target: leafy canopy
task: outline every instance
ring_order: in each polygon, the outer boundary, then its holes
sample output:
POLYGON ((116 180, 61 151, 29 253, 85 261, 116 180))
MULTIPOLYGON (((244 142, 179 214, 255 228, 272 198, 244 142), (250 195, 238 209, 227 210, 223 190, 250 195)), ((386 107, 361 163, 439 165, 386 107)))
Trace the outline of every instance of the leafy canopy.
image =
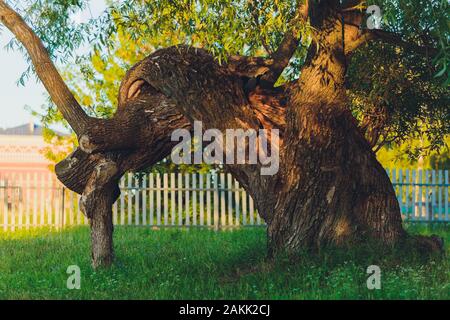
MULTIPOLYGON (((115 109, 118 86, 125 70, 155 49, 182 43, 206 48, 221 62, 233 54, 260 56, 269 56, 277 47, 286 31, 291 27, 290 23, 299 1, 263 0, 258 1, 246 0, 138 0, 108 1, 108 7, 101 16, 83 24, 75 24, 71 16, 89 5, 87 0, 24 0, 18 9, 42 39, 55 60, 61 62, 71 61, 76 63, 64 71, 65 78, 88 113, 102 117, 110 117, 115 109), (78 47, 90 47, 88 54, 76 54, 78 47)), ((423 147, 433 150, 441 149, 450 130, 449 90, 450 80, 450 71, 449 67, 450 7, 447 0, 380 0, 368 1, 365 5, 376 4, 382 9, 382 29, 401 35, 402 39, 419 45, 434 47, 439 51, 436 56, 423 56, 398 46, 377 41, 366 43, 350 60, 348 72, 348 90, 354 114, 369 134, 380 135, 379 142, 400 143, 410 138, 428 141, 421 147, 405 151, 417 156, 423 147)), ((290 81, 298 77, 311 39, 309 25, 298 26, 302 39, 302 43, 282 77, 281 81, 290 81)), ((42 115, 45 124, 64 122, 51 103, 42 115)), ((17 43, 12 42, 10 47, 21 48, 17 43)))

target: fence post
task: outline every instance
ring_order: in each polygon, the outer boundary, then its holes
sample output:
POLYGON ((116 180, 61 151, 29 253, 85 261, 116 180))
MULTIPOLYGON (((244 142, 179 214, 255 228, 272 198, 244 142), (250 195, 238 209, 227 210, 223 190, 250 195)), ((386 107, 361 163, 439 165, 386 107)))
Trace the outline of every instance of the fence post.
POLYGON ((19 192, 19 206, 18 219, 18 223, 19 229, 22 229, 23 227, 23 202, 25 198, 23 193, 24 179, 23 173, 22 172, 19 176, 19 183, 20 187, 19 192))
POLYGON ((118 199, 114 202, 113 207, 113 225, 117 225, 118 223, 118 199))
POLYGON ((398 172, 397 180, 398 188, 398 200, 400 208, 400 213, 403 213, 403 175, 402 169, 399 169, 398 172))
POLYGON ((128 173, 127 176, 127 225, 132 225, 132 189, 133 185, 132 184, 132 180, 133 178, 132 173, 128 173))
MULTIPOLYGON (((439 220, 443 220, 444 217, 442 211, 442 193, 443 185, 442 187, 443 182, 442 175, 442 170, 438 170, 438 212, 437 219, 439 220)), ((444 190, 446 190, 446 187, 444 187, 444 190)))
POLYGON ((32 191, 33 189, 33 227, 37 227, 38 226, 37 209, 37 203, 38 195, 37 197, 38 187, 38 175, 36 172, 34 175, 34 185, 32 191))
POLYGON ((177 192, 178 200, 178 225, 181 226, 183 225, 183 181, 183 177, 181 173, 178 173, 177 178, 178 188, 177 192))
POLYGON ((242 215, 244 220, 246 221, 247 219, 247 194, 245 190, 242 190, 242 215))
POLYGON ((169 189, 168 182, 168 175, 169 174, 165 173, 163 175, 163 187, 164 209, 164 225, 168 226, 167 225, 169 224, 168 217, 168 187, 169 189))
POLYGON ((134 190, 135 202, 134 215, 135 213, 135 225, 139 225, 140 223, 140 218, 139 220, 140 214, 140 194, 141 190, 140 177, 136 177, 135 180, 134 190))
POLYGON ((444 196, 445 194, 445 220, 448 221, 449 221, 449 206, 448 208, 449 202, 448 196, 449 194, 449 174, 448 170, 445 170, 445 191, 444 196))
POLYGON ((436 204, 436 187, 437 189, 436 182, 436 174, 435 170, 432 170, 432 176, 431 197, 430 216, 430 221, 433 221, 434 219, 434 208, 436 204))
POLYGON ((156 210, 157 220, 156 224, 157 226, 161 226, 161 177, 160 173, 157 173, 156 176, 156 210))
POLYGON ((409 173, 409 169, 406 169, 405 172, 405 204, 406 210, 405 217, 406 219, 410 219, 410 215, 409 211, 410 211, 409 203, 410 189, 410 182, 409 184, 410 178, 409 173))
POLYGON ((8 189, 8 180, 4 175, 4 186, 3 190, 4 196, 4 204, 3 221, 3 228, 5 232, 8 230, 8 189))
POLYGON ((207 211, 206 209, 207 215, 207 225, 210 226, 211 226, 212 222, 211 221, 211 174, 208 173, 206 176, 206 187, 207 191, 206 196, 206 201, 207 211))
MULTIPOLYGON (((228 200, 227 198, 228 204, 228 223, 230 226, 234 225, 233 220, 233 212, 232 193, 232 189, 233 187, 232 182, 233 184, 232 177, 232 176, 229 172, 227 175, 227 191, 228 200)), ((236 220, 236 224, 237 226, 237 222, 236 220)))
POLYGON ((422 169, 419 169, 418 174, 418 188, 419 192, 418 196, 419 208, 419 214, 420 220, 423 220, 424 215, 423 204, 423 199, 424 201, 423 194, 423 173, 422 169))
POLYGON ((171 203, 171 225, 174 226, 175 224, 175 219, 176 213, 175 208, 176 204, 175 193, 176 188, 175 175, 176 174, 172 173, 170 175, 170 186, 171 191, 170 195, 171 203))
POLYGON ((213 193, 214 201, 214 226, 215 230, 218 230, 219 226, 219 197, 218 190, 219 186, 218 185, 218 181, 217 174, 215 173, 212 178, 213 178, 214 186, 214 195, 213 193))
POLYGON ((147 224, 147 183, 148 175, 147 173, 143 175, 142 188, 142 202, 143 206, 142 213, 142 223, 145 227, 147 224))
POLYGON ((149 182, 149 197, 150 215, 150 225, 153 226, 154 224, 154 210, 155 206, 154 205, 154 174, 152 173, 150 173, 149 182))
POLYGON ((191 225, 190 224, 190 184, 189 173, 185 173, 185 187, 184 185, 185 193, 185 221, 184 225, 187 226, 191 225))
POLYGON ((424 220, 428 221, 429 219, 429 205, 430 201, 429 186, 429 182, 428 175, 429 171, 425 169, 423 172, 424 176, 423 189, 424 187, 423 193, 424 191, 424 207, 425 213, 424 220))
POLYGON ((200 173, 202 174, 199 174, 199 185, 200 187, 199 198, 200 208, 199 206, 200 221, 200 225, 203 226, 204 226, 204 185, 204 174, 200 173))
POLYGON ((197 190, 196 192, 197 186, 197 174, 193 172, 192 177, 192 218, 194 227, 196 224, 197 226, 197 190))
POLYGON ((219 184, 220 190, 220 222, 221 226, 226 227, 227 223, 226 222, 226 212, 225 193, 225 175, 224 173, 220 173, 220 186, 219 184))
MULTIPOLYGON (((239 225, 240 221, 240 194, 239 196, 240 190, 239 192, 240 187, 239 183, 236 179, 234 184, 235 192, 234 190, 235 204, 235 209, 236 225, 239 225)), ((246 222, 246 217, 243 217, 244 225, 246 222)))
POLYGON ((61 219, 61 229, 64 229, 65 223, 65 189, 66 188, 62 187, 62 202, 61 219))
MULTIPOLYGON (((27 201, 25 205, 25 211, 26 229, 29 230, 30 226, 30 209, 29 202, 27 201)), ((25 184, 26 191, 25 198, 28 200, 30 199, 30 184, 31 178, 30 173, 27 173, 26 176, 26 186, 25 184)))
POLYGON ((11 180, 12 184, 11 189, 11 211, 10 209, 11 214, 10 225, 10 229, 11 231, 15 231, 15 215, 16 189, 16 178, 14 172, 11 176, 11 180))

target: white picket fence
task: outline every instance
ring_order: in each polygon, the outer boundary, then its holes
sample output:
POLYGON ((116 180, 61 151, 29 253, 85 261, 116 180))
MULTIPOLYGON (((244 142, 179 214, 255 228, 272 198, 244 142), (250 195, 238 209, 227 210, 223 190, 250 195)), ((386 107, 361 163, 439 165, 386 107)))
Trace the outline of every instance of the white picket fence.
MULTIPOLYGON (((172 174, 163 174, 127 175, 120 181, 121 195, 113 206, 113 220, 115 225, 156 226, 205 226, 215 228, 242 226, 257 226, 265 225, 255 209, 253 200, 229 174, 172 174)), ((5 231, 12 231, 25 228, 45 227, 62 228, 68 226, 89 224, 79 209, 79 195, 64 189, 52 174, 10 174, 0 173, 0 228, 5 231)), ((392 169, 387 171, 395 188, 404 220, 411 221, 450 221, 449 194, 449 171, 392 169)))
POLYGON ((450 221, 449 194, 450 189, 449 178, 449 170, 416 170, 388 169, 387 172, 394 187, 404 220, 412 221, 445 222, 450 221))

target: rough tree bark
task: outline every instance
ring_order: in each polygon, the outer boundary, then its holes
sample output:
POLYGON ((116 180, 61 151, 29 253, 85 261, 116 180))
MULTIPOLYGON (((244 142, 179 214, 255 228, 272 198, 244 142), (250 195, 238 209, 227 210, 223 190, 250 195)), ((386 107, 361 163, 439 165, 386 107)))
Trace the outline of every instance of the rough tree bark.
MULTIPOLYGON (((330 245, 339 246, 351 245, 371 240, 391 247, 411 238, 423 251, 442 250, 442 241, 437 238, 412 238, 403 230, 398 202, 389 179, 349 110, 345 87, 346 65, 351 54, 359 45, 373 38, 359 32, 362 13, 343 9, 338 1, 306 2, 300 6, 296 19, 304 21, 309 20, 314 29, 314 43, 311 47, 299 80, 276 89, 273 85, 287 64, 298 45, 295 29, 288 32, 279 49, 268 59, 245 57, 231 57, 227 64, 219 65, 206 50, 180 46, 158 50, 129 70, 123 81, 118 95, 119 109, 112 119, 92 119, 79 112, 81 108, 59 78, 55 68, 50 75, 42 67, 36 70, 60 109, 79 137, 80 147, 56 167, 57 176, 69 189, 82 194, 82 208, 91 221, 93 267, 110 265, 113 259, 111 208, 119 193, 117 182, 125 172, 146 167, 168 156, 173 146, 169 136, 174 129, 190 127, 194 120, 202 121, 205 129, 243 129, 278 128, 281 133, 279 151, 281 161, 279 172, 272 176, 260 176, 260 165, 227 165, 226 167, 254 199, 259 213, 268 225, 269 253, 273 257, 282 252, 294 253, 302 248, 315 249, 330 245), (79 110, 73 115, 70 109, 79 110)), ((36 65, 46 56, 44 47, 27 43, 33 32, 4 2, 0 0, 0 20, 11 29, 24 44, 36 65)))
POLYGON ((112 211, 112 206, 120 194, 120 191, 117 185, 117 178, 118 168, 115 162, 108 159, 102 159, 96 166, 87 183, 80 201, 83 212, 85 212, 89 219, 91 230, 92 254, 92 262, 94 268, 102 266, 106 266, 111 264, 114 258, 113 241, 112 236, 113 232, 112 211))

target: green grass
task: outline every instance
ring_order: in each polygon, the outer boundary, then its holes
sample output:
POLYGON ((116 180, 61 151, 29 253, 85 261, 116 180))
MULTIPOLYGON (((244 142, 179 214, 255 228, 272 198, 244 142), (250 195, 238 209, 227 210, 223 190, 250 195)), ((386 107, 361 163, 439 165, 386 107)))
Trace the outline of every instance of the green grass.
POLYGON ((422 234, 436 233, 446 238, 447 257, 433 261, 423 262, 419 260, 391 258, 380 253, 359 251, 342 253, 325 251, 318 258, 303 253, 295 264, 283 259, 275 264, 265 262, 265 229, 253 228, 217 232, 201 229, 181 230, 173 229, 153 230, 141 228, 117 228, 115 234, 117 264, 110 270, 93 271, 90 266, 89 255, 89 231, 84 226, 59 233, 42 230, 0 235, 0 299, 231 299, 450 299, 449 260, 450 227, 445 225, 431 226, 409 226, 409 231, 422 234), (371 264, 380 265, 382 272, 382 290, 368 290, 366 286, 366 267, 371 264), (81 290, 70 290, 66 289, 67 267, 75 264, 81 266, 81 290))

